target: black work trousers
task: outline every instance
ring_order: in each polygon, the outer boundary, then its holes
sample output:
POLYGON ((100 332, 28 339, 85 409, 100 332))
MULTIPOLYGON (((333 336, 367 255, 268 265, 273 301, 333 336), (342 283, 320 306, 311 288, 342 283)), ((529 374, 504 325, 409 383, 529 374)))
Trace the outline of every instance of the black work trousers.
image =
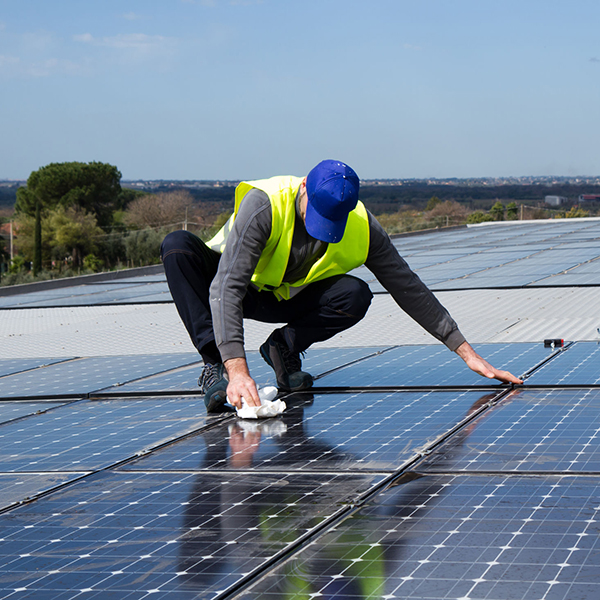
MULTIPOLYGON (((302 352, 316 342, 326 340, 356 324, 364 317, 372 299, 372 293, 364 281, 349 275, 339 275, 310 284, 289 300, 278 301, 272 292, 258 290, 250 284, 243 302, 243 317, 259 321, 273 323, 285 323, 285 339, 293 352, 302 352)), ((203 350, 214 346, 214 336, 209 298, 209 288, 218 268, 220 254, 207 247, 205 243, 192 233, 179 230, 166 235, 161 247, 161 255, 170 291, 177 309, 195 347, 204 355, 203 350)))

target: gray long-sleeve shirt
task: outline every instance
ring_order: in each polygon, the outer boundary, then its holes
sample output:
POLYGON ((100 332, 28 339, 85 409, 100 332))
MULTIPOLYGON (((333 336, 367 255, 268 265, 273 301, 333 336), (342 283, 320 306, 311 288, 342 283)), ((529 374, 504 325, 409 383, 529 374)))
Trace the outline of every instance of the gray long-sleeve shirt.
MULTIPOLYGON (((245 356, 244 345, 242 302, 254 271, 271 232, 271 204, 266 192, 253 188, 247 193, 242 202, 210 289, 210 300, 215 340, 224 361, 245 356)), ((403 310, 432 335, 454 352, 465 340, 455 322, 433 294, 400 256, 387 234, 369 211, 370 243, 365 266, 370 270, 403 310)), ((326 251, 326 243, 311 237, 307 232, 297 209, 292 246, 284 281, 291 282, 298 280, 307 273, 311 265, 326 251)))

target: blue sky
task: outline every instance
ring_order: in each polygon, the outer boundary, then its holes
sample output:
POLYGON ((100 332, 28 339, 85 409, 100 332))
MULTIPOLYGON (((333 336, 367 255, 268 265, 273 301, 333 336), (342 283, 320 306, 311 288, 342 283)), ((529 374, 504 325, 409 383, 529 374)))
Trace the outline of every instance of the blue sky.
POLYGON ((98 160, 116 165, 126 179, 239 179, 305 173, 323 157, 344 160, 363 178, 524 176, 529 175, 599 175, 600 167, 600 1, 591 0, 155 0, 0 0, 0 178, 26 178, 31 171, 51 162, 98 160))

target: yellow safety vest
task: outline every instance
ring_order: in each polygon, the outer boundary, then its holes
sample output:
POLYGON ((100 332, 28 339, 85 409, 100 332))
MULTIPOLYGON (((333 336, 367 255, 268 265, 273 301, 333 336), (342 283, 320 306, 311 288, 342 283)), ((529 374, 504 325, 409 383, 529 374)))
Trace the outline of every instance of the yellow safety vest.
POLYGON ((359 201, 355 209, 350 213, 343 237, 337 244, 329 243, 323 256, 314 263, 305 277, 293 283, 283 282, 290 254, 296 214, 295 200, 302 178, 290 176, 279 176, 268 179, 245 182, 241 182, 236 188, 234 213, 223 227, 207 244, 210 248, 222 253, 243 199, 252 188, 260 189, 269 196, 272 210, 272 222, 271 233, 263 250, 251 280, 260 290, 269 289, 280 299, 290 299, 290 287, 298 287, 330 277, 345 273, 363 264, 367 258, 369 247, 369 228, 367 212, 363 204, 359 201))

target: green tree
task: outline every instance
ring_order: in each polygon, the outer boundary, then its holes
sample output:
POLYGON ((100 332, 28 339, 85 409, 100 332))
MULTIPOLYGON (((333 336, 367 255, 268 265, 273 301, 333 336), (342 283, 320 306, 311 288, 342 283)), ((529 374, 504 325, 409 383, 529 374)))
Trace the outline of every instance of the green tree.
POLYGON ((52 253, 55 258, 64 258, 70 255, 74 266, 79 268, 85 255, 92 253, 96 250, 95 238, 103 234, 102 230, 98 227, 95 216, 77 207, 58 207, 48 215, 48 224, 54 242, 52 253))
POLYGON ((130 232, 125 239, 125 244, 127 259, 130 260, 135 267, 152 264, 156 264, 160 262, 160 247, 166 231, 158 231, 148 228, 142 230, 130 232))
POLYGON ((27 181, 27 186, 18 189, 15 210, 18 214, 34 216, 37 202, 41 202, 41 210, 45 211, 60 206, 64 207, 77 206, 86 212, 94 215, 100 227, 111 225, 113 211, 118 208, 121 191, 120 181, 121 174, 116 167, 109 164, 98 162, 83 163, 77 162, 66 163, 52 163, 31 173, 27 181))
POLYGON ((33 275, 37 276, 40 272, 42 268, 42 236, 41 213, 41 206, 40 201, 36 202, 35 217, 34 246, 33 269, 33 275))
POLYGON ((438 197, 434 195, 430 198, 428 202, 425 210, 427 211, 431 211, 432 210, 438 205, 442 202, 438 197))
POLYGON ((497 201, 492 207, 489 212, 489 213, 495 221, 500 221, 504 220, 504 216, 505 208, 501 201, 497 201))
POLYGON ((507 220, 516 220, 518 217, 518 208, 516 202, 510 202, 506 207, 506 216, 507 220))
POLYGON ((493 221, 496 220, 491 215, 480 210, 472 212, 467 218, 467 223, 470 224, 477 224, 477 223, 493 221))

